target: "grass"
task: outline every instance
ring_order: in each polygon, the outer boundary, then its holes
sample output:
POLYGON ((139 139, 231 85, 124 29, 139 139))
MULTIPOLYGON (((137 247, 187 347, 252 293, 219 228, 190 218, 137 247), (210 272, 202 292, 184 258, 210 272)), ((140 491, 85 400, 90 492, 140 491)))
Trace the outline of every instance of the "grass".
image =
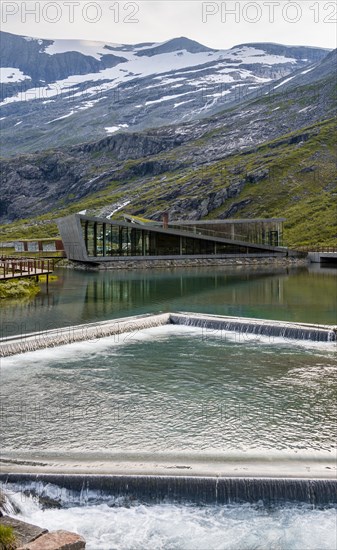
MULTIPOLYGON (((56 281, 58 280, 58 276, 57 275, 49 274, 48 279, 49 282, 56 281)), ((47 275, 39 275, 39 282, 44 283, 47 281, 47 275)))
POLYGON ((16 542, 16 538, 14 532, 13 527, 0 524, 0 550, 15 550, 15 548, 17 548, 16 542))
MULTIPOLYGON (((0 227, 3 241, 24 238, 53 237, 59 235, 55 219, 86 209, 95 214, 108 205, 123 200, 127 196, 133 197, 131 204, 125 207, 126 213, 139 215, 145 218, 157 216, 159 212, 170 211, 172 205, 193 202, 200 204, 212 194, 223 190, 239 188, 239 192, 226 199, 222 205, 208 212, 206 219, 214 219, 223 215, 239 204, 233 218, 285 217, 284 243, 291 247, 322 245, 336 245, 337 235, 336 203, 337 187, 335 174, 337 143, 334 118, 304 128, 240 153, 233 154, 219 161, 196 168, 190 166, 155 176, 116 181, 108 181, 104 189, 34 219, 22 220, 0 227), (264 177, 254 181, 255 174, 265 173, 264 177)), ((173 150, 150 158, 153 160, 173 159, 173 150)), ((125 166, 127 171, 131 165, 144 162, 144 158, 137 161, 128 161, 125 166)), ((119 211, 117 217, 121 218, 123 211, 119 211)))

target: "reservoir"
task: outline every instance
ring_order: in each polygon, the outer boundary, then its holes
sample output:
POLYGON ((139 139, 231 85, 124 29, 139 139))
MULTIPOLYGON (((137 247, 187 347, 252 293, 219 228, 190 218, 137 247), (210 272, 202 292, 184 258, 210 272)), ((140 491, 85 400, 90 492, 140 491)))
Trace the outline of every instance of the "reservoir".
POLYGON ((294 268, 282 267, 226 267, 124 271, 90 272, 59 269, 55 271, 58 279, 49 285, 49 293, 46 292, 45 285, 41 284, 41 292, 32 300, 26 302, 1 304, 1 332, 3 337, 8 336, 134 315, 164 311, 186 311, 289 321, 337 325, 337 270, 314 265, 309 267, 294 268))
MULTIPOLYGON (((326 492, 326 480, 336 481, 337 360, 335 342, 292 341, 281 337, 221 331, 186 325, 165 325, 8 357, 1 359, 2 401, 2 459, 19 472, 69 473, 70 485, 79 486, 75 476, 85 473, 126 475, 151 475, 154 480, 174 475, 178 489, 180 476, 199 476, 202 495, 210 490, 207 479, 240 479, 233 489, 234 497, 241 483, 250 498, 242 503, 228 497, 221 503, 196 501, 191 490, 191 502, 164 498, 149 486, 130 499, 113 491, 85 491, 86 483, 75 493, 41 480, 8 485, 21 519, 52 529, 67 529, 84 535, 89 550, 144 548, 244 550, 273 548, 334 550, 336 546, 336 500, 333 488, 326 492), (284 479, 290 486, 293 478, 303 496, 298 503, 286 489, 290 502, 269 502, 254 497, 275 483, 282 493, 284 479), (58 495, 60 509, 44 507, 35 492, 53 499, 58 495), (306 489, 311 479, 318 480, 317 494, 306 489), (257 478, 255 490, 249 488, 249 478, 257 478), (142 497, 148 491, 154 503, 142 497)), ((5 304, 2 309, 2 335, 6 336, 147 313, 182 311, 336 325, 337 270, 325 268, 265 267, 115 272, 83 272, 57 269, 58 279, 31 301, 5 304)))

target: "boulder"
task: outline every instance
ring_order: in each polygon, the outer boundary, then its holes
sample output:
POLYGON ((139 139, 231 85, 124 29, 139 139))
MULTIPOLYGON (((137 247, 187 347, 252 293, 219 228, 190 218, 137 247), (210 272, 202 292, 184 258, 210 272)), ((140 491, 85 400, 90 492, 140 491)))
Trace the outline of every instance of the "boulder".
POLYGON ((84 538, 77 534, 61 530, 50 532, 44 534, 35 540, 17 549, 19 550, 81 550, 85 549, 86 544, 84 538))
POLYGON ((42 535, 48 532, 47 529, 44 529, 35 525, 30 524, 9 516, 4 516, 0 518, 0 524, 12 527, 16 538, 16 543, 19 547, 27 544, 33 541, 42 535))

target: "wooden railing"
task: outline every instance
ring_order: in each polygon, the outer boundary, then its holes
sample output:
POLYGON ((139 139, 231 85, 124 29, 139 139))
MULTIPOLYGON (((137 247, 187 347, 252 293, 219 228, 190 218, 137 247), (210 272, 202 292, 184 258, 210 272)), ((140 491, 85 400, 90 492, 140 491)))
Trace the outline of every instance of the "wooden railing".
POLYGON ((23 276, 22 277, 38 275, 50 273, 54 270, 54 266, 53 261, 47 260, 34 259, 20 258, 22 259, 14 258, 5 258, 1 257, 0 262, 0 279, 23 276))

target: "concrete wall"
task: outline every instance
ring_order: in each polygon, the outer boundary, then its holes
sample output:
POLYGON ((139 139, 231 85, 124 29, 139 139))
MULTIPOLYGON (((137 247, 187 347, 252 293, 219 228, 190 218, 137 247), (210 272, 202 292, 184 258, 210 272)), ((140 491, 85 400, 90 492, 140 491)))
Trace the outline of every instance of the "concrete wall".
POLYGON ((57 220, 57 223, 63 243, 67 259, 84 262, 89 261, 83 236, 80 220, 78 216, 71 215, 57 220))
POLYGON ((308 255, 308 260, 312 263, 318 263, 329 262, 334 263, 332 262, 337 262, 337 252, 309 252, 308 255))

